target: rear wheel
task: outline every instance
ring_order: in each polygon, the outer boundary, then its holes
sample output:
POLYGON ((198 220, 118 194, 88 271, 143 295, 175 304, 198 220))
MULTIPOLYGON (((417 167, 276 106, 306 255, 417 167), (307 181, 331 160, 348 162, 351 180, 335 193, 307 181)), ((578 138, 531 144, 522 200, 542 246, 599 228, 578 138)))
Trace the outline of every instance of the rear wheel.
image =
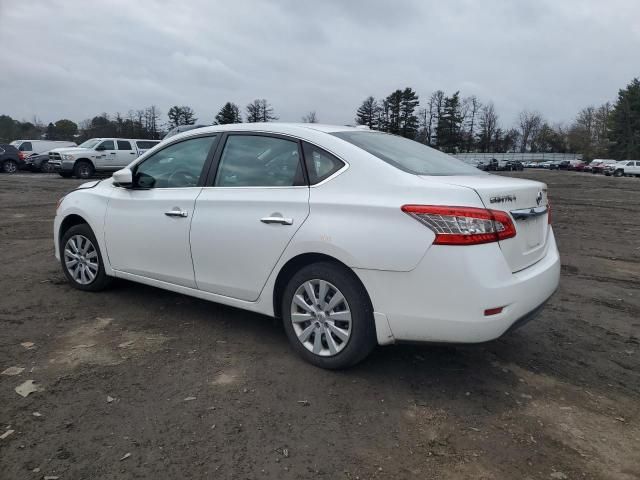
POLYGON ((92 177, 94 173, 94 167, 89 161, 81 160, 74 165, 74 175, 78 178, 83 179, 87 179, 92 177))
POLYGON ((305 266, 289 280, 282 297, 282 312, 284 327, 290 342, 299 355, 312 364, 326 369, 338 369, 352 366, 364 359, 376 345, 376 339, 372 308, 366 292, 353 273, 341 266, 326 261, 305 266))
POLYGON ((5 160, 2 165, 2 171, 5 173, 12 174, 16 173, 18 169, 18 165, 16 161, 14 160, 8 159, 10 160, 5 160))
POLYGON ((624 175, 624 171, 622 170, 616 170, 613 172, 613 176, 616 177, 622 177, 624 175))
POLYGON ((60 243, 60 255, 63 272, 72 286, 78 289, 88 291, 98 291, 108 287, 113 279, 106 275, 102 258, 98 243, 90 227, 86 224, 80 224, 70 227, 64 234, 60 243))

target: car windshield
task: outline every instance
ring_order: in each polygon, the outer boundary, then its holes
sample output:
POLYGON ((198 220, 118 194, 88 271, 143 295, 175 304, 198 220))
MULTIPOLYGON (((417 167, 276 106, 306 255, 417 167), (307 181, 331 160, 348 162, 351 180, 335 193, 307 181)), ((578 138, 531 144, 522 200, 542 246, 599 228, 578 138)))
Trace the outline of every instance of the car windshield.
POLYGON ((86 141, 79 145, 79 148, 84 148, 91 149, 97 145, 100 141, 100 139, 90 139, 86 141))
POLYGON ((380 132, 362 131, 344 131, 333 133, 333 135, 362 149, 391 165, 406 172, 418 175, 442 176, 461 175, 486 175, 486 173, 453 157, 415 141, 398 136, 380 132))

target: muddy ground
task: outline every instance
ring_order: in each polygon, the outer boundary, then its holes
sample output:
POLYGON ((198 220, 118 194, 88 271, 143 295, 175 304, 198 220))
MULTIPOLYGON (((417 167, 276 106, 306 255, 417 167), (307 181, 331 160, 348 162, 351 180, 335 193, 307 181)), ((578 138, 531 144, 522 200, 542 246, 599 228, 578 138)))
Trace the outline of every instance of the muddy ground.
POLYGON ((68 287, 53 256, 51 233, 56 199, 81 182, 43 174, 0 175, 0 371, 12 366, 26 369, 18 375, 0 375, 0 453, 0 479, 34 479, 52 476, 67 479, 199 478, 452 479, 640 479, 640 179, 606 177, 568 172, 527 171, 516 176, 543 180, 549 184, 554 226, 563 260, 561 288, 537 320, 502 339, 482 346, 397 346, 378 348, 368 360, 350 371, 326 372, 302 362, 289 348, 282 327, 269 318, 124 281, 107 292, 92 295, 68 287), (42 389, 24 398, 13 389, 29 379, 42 389))

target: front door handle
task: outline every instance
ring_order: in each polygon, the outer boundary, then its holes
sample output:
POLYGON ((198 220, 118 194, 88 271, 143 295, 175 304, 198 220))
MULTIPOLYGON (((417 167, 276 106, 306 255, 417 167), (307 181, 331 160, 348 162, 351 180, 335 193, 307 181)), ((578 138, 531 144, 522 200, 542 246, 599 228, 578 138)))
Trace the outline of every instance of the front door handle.
POLYGON ((181 208, 175 207, 171 210, 163 213, 167 216, 184 218, 188 216, 188 212, 180 209, 181 208))
POLYGON ((293 218, 286 218, 278 213, 274 213, 269 216, 261 218, 260 221, 266 224, 271 224, 292 225, 293 223, 293 218))

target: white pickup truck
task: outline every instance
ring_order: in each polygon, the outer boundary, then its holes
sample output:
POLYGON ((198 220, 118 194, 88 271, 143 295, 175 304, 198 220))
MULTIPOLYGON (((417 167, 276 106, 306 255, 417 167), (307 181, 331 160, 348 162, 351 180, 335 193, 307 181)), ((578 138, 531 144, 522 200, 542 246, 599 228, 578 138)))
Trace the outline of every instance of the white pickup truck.
POLYGON ((604 170, 604 174, 608 176, 612 175, 617 177, 628 176, 640 176, 640 161, 634 160, 623 160, 611 165, 607 165, 604 170))
POLYGON ((59 148, 49 151, 49 164, 63 177, 67 178, 73 176, 83 179, 90 178, 97 172, 111 172, 124 168, 139 156, 159 143, 159 140, 108 138, 94 138, 86 141, 77 147, 69 148, 59 148))

